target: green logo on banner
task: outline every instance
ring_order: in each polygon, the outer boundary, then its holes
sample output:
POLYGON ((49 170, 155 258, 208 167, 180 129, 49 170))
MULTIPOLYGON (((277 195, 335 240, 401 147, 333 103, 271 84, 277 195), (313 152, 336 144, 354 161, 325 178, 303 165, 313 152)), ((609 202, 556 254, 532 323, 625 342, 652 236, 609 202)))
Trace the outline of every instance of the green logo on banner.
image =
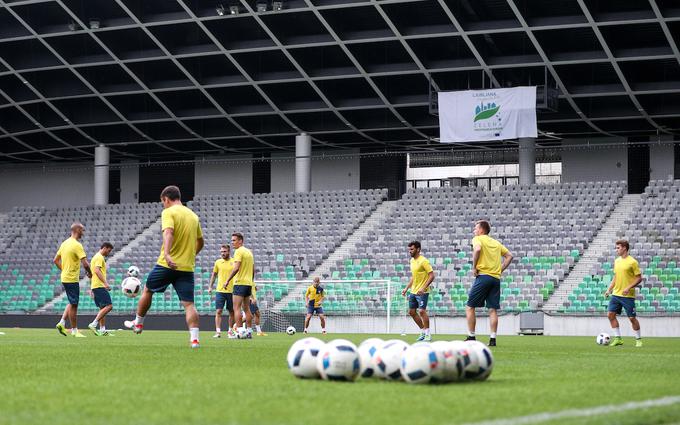
POLYGON ((475 114, 474 122, 491 118, 499 111, 501 105, 497 105, 494 103, 487 103, 486 105, 482 104, 477 106, 475 109, 475 114))

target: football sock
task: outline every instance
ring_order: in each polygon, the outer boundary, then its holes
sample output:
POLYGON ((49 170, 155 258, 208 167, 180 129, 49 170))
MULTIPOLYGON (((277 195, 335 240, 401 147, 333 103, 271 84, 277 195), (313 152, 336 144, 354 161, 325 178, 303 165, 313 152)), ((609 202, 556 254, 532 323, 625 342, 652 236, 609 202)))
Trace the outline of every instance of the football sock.
POLYGON ((198 340, 199 338, 199 328, 195 327, 197 328, 189 328, 190 334, 190 339, 191 341, 198 340))
POLYGON ((64 321, 63 319, 59 321, 59 324, 63 326, 65 326, 66 323, 65 320, 64 321))
POLYGON ((422 330, 425 335, 430 335, 430 329, 428 328, 423 328, 423 330, 422 330))
POLYGON ((613 328, 613 332, 615 337, 621 337, 621 335, 620 328, 613 328))
POLYGON ((138 325, 143 325, 144 321, 144 317, 142 316, 136 315, 135 324, 138 325))
POLYGON ((640 330, 636 330, 635 332, 634 330, 635 339, 641 339, 641 332, 640 330))
POLYGON ((92 322, 91 322, 89 326, 92 327, 96 327, 98 323, 96 320, 92 322))
POLYGON ((256 326, 256 331, 259 333, 263 332, 261 330, 261 329, 260 325, 256 325, 255 328, 256 326))
POLYGON ((475 332, 472 332, 468 331, 468 336, 471 337, 475 337, 475 332))
POLYGON ((496 339, 494 338, 496 338, 496 334, 495 332, 491 332, 490 334, 490 338, 496 339))
POLYGON ((219 333, 217 334, 221 333, 221 328, 216 328, 216 333, 219 333))
POLYGON ((100 331, 102 332, 106 332, 106 327, 104 326, 100 326, 100 331))
POLYGON ((78 329, 76 328, 71 328, 71 334, 76 334, 78 333, 78 329))

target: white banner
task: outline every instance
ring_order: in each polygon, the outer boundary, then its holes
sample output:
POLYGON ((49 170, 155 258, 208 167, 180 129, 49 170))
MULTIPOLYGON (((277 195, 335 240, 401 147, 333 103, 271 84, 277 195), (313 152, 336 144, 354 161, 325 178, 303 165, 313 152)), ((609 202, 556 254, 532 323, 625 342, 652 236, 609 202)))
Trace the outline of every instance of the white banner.
POLYGON ((536 86, 495 89, 448 92, 438 92, 438 103, 440 130, 440 143, 504 140, 525 137, 537 137, 536 98, 536 86))

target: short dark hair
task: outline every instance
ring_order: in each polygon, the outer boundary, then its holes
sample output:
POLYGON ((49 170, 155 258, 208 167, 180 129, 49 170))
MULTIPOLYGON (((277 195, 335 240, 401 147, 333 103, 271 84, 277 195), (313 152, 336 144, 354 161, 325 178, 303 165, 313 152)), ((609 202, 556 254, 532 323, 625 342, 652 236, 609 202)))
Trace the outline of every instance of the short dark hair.
POLYGON ((238 240, 243 241, 244 239, 243 235, 241 233, 237 232, 233 233, 232 232, 232 236, 237 238, 238 240))
POLYGON ((480 226, 485 232, 485 234, 489 234, 491 229, 491 227, 488 221, 484 220, 478 220, 476 224, 480 226))
POLYGON ((173 201, 180 200, 181 198, 181 194, 180 190, 177 186, 171 185, 166 187, 165 187, 161 193, 160 198, 166 197, 173 201))
POLYGON ((620 245, 626 249, 626 251, 629 251, 630 247, 629 242, 626 240, 621 239, 616 241, 615 245, 620 245))
POLYGON ((420 241, 411 241, 410 243, 409 241, 408 247, 410 247, 412 246, 419 250, 421 249, 421 245, 420 241))
POLYGON ((113 249, 115 247, 109 242, 103 242, 100 247, 100 249, 107 248, 109 249, 113 249))
POLYGON ((230 245, 226 244, 222 244, 221 247, 222 248, 226 249, 230 249, 230 245))

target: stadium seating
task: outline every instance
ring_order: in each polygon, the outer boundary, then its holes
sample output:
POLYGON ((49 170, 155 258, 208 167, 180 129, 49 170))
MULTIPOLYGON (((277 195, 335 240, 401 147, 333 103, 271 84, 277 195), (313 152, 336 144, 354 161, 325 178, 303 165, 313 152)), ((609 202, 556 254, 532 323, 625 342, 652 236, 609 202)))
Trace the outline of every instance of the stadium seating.
MULTIPOLYGON (((619 237, 629 240, 631 247, 630 254, 638 260, 644 279, 637 293, 637 310, 641 313, 673 313, 680 312, 680 227, 680 180, 651 181, 641 198, 634 216, 625 222, 625 227, 618 232, 619 237)), ((568 297, 561 311, 568 313, 606 312, 608 302, 602 295, 613 279, 614 255, 602 255, 590 273, 568 297)))
MULTIPOLYGON (((524 311, 538 309, 560 283, 604 222, 624 192, 625 182, 590 182, 523 186, 504 186, 497 192, 487 192, 471 187, 416 189, 406 194, 399 202, 392 215, 378 229, 356 245, 351 257, 337 263, 327 278, 344 280, 365 279, 389 279, 399 288, 405 287, 410 275, 407 241, 420 240, 423 247, 423 254, 429 258, 438 276, 428 308, 436 314, 457 314, 462 313, 471 282, 471 247, 472 229, 475 221, 484 218, 492 222, 492 235, 502 241, 515 255, 516 261, 504 275, 502 282, 503 310, 508 311, 524 311)), ((355 290, 347 289, 345 294, 329 291, 328 312, 350 312, 357 302, 355 290)), ((386 306, 385 289, 369 289, 359 300, 359 304, 384 310, 386 306)), ((398 290, 392 290, 391 308, 395 311, 404 311, 406 302, 398 290)), ((293 311, 300 307, 293 301, 283 311, 293 311)))

